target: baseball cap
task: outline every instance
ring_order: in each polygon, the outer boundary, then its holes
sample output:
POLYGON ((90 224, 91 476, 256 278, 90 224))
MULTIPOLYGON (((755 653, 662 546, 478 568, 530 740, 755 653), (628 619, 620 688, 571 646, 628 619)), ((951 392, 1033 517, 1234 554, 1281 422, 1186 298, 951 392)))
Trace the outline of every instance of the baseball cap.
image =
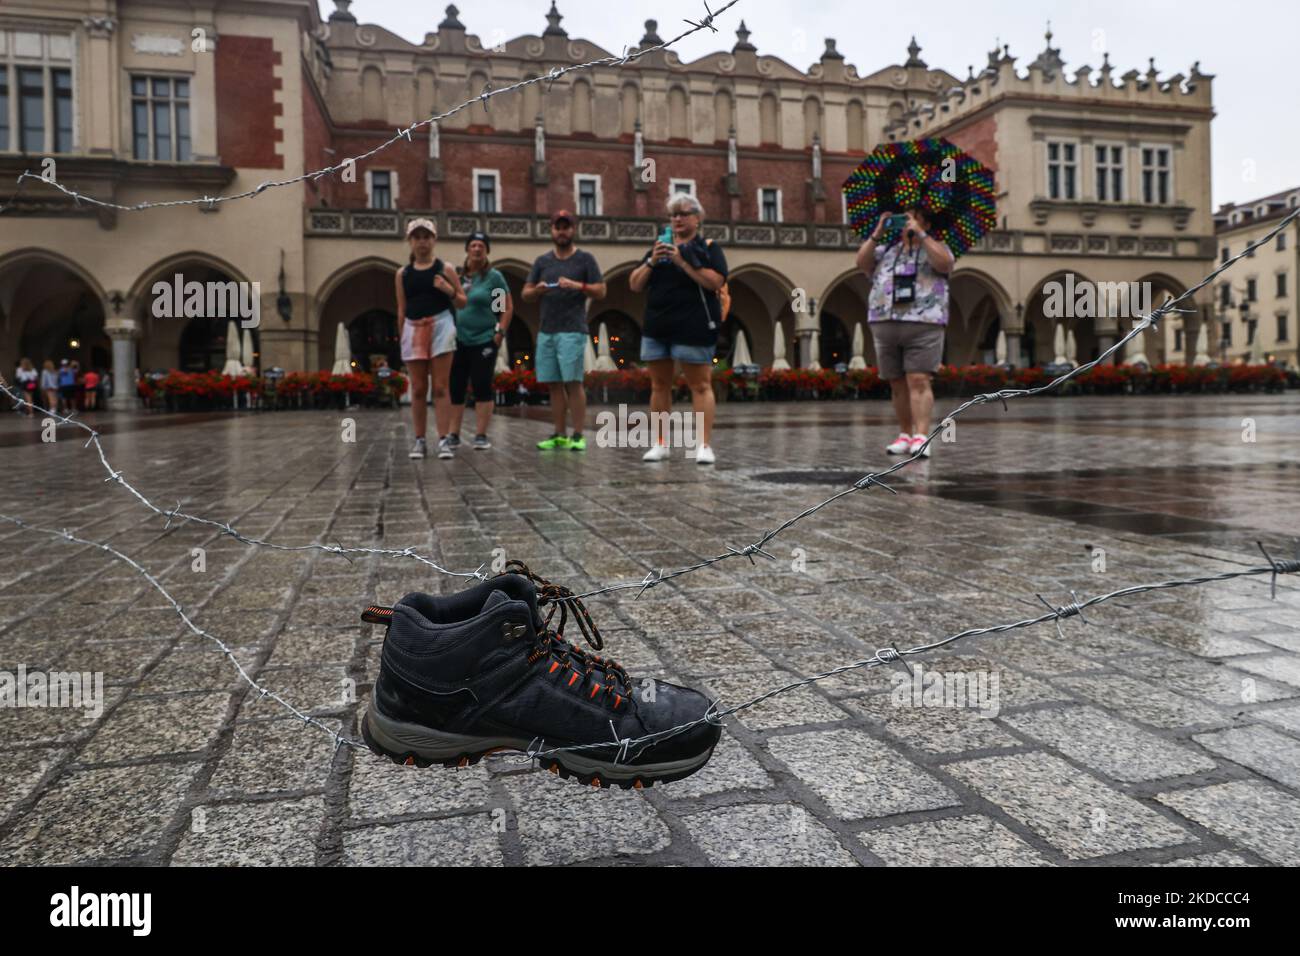
POLYGON ((466 238, 465 247, 468 250, 469 245, 474 241, 480 241, 484 243, 486 251, 490 252, 490 240, 487 234, 481 231, 474 231, 466 238))
POLYGON ((551 224, 553 225, 562 220, 566 220, 572 224, 576 224, 576 220, 572 213, 566 209, 562 209, 553 213, 550 220, 551 224))
POLYGON ((407 222, 405 234, 408 238, 413 231, 419 228, 423 228, 429 231, 432 235, 437 236, 437 231, 436 226, 433 221, 427 218, 415 218, 407 222))

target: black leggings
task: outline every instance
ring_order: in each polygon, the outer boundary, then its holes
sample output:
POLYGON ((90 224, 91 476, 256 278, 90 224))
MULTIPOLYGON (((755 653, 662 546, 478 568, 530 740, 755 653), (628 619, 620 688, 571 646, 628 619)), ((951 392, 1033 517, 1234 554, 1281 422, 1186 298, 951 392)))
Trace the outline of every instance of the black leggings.
POLYGON ((485 345, 458 346, 454 354, 450 375, 450 402, 454 405, 464 405, 468 385, 472 385, 475 401, 491 401, 497 351, 496 345, 491 342, 485 345))

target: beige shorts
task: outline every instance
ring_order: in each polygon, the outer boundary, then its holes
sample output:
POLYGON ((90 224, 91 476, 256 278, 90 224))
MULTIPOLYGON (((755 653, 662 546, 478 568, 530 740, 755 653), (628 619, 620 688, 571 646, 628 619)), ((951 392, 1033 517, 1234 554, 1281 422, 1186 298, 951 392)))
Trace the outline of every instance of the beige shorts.
POLYGON ((400 347, 402 362, 429 360, 436 356, 455 351, 456 345, 455 319, 449 311, 444 311, 436 316, 415 320, 407 319, 403 322, 400 347))
POLYGON ((905 373, 916 372, 934 373, 942 362, 945 326, 937 324, 913 321, 888 320, 869 323, 876 351, 879 378, 889 381, 904 377, 905 373))

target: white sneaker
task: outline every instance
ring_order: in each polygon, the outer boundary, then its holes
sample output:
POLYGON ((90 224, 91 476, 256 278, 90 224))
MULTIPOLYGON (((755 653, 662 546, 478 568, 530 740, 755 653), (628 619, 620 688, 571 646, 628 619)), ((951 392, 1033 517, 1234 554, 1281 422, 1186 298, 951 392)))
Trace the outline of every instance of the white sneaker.
POLYGON ((670 457, 670 451, 667 445, 660 443, 653 446, 644 453, 642 460, 646 462, 655 462, 664 460, 670 457))
POLYGON ((699 445, 695 451, 696 464, 715 464, 715 455, 710 445, 699 445))
POLYGON ((921 434, 917 434, 911 437, 909 448, 909 453, 914 454, 920 452, 921 456, 927 458, 931 456, 931 445, 926 445, 925 443, 928 436, 921 434))
POLYGON ((911 437, 905 433, 900 433, 898 437, 893 442, 886 446, 887 453, 892 455, 909 453, 911 446, 911 437))
POLYGON ((454 448, 446 437, 439 440, 438 447, 438 459, 451 459, 455 457, 454 448))
POLYGON ((416 439, 408 457, 412 459, 425 459, 427 450, 425 438, 421 437, 416 439))

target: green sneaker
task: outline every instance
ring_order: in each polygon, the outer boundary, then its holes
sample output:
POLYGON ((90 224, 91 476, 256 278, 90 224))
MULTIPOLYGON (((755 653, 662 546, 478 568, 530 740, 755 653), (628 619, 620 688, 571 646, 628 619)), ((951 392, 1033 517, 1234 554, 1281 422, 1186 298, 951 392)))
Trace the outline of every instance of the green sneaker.
POLYGON ((578 436, 567 439, 569 449, 577 451, 581 451, 586 449, 586 441, 584 435, 578 435, 578 436))
POLYGON ((562 449, 569 448, 571 443, 568 437, 564 435, 554 435, 549 438, 538 442, 536 447, 541 450, 562 449))

